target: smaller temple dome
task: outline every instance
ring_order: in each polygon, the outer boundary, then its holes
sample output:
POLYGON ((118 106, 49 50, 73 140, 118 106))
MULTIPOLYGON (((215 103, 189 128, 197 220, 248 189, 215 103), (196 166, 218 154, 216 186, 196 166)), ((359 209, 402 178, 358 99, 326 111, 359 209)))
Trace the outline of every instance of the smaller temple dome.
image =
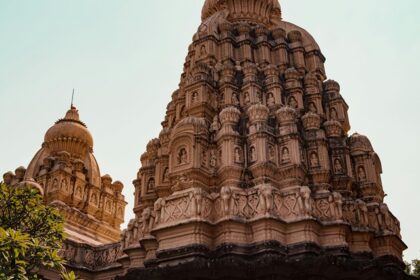
POLYGON ((371 143, 369 139, 365 136, 358 133, 354 133, 349 139, 349 143, 352 155, 359 154, 368 152, 372 152, 374 151, 371 143))
POLYGON ((62 149, 62 142, 72 141, 76 143, 73 147, 75 148, 71 152, 76 154, 83 155, 86 145, 90 152, 93 148, 93 138, 91 134, 84 123, 80 121, 78 110, 74 106, 70 110, 68 110, 64 118, 57 121, 46 133, 44 139, 45 144, 53 151, 57 152, 62 149))

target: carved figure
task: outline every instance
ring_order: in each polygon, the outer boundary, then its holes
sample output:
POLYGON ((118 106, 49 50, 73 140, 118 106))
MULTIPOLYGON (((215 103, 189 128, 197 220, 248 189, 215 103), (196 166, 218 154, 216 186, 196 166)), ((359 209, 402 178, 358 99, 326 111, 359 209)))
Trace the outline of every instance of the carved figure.
POLYGON ((137 219, 134 219, 134 221, 132 229, 132 239, 130 243, 133 243, 131 244, 138 242, 138 241, 140 238, 140 227, 139 223, 137 219))
POLYGON ((315 113, 317 113, 317 109, 314 103, 312 102, 310 102, 308 107, 310 112, 315 113))
POLYGON ((338 115, 336 110, 333 108, 331 109, 330 118, 332 120, 336 120, 338 119, 338 115))
POLYGON ((380 212, 380 214, 382 217, 382 225, 381 229, 384 230, 390 230, 392 225, 393 221, 389 212, 388 206, 385 204, 381 204, 379 208, 380 212))
POLYGON ((191 98, 191 100, 192 104, 196 103, 198 100, 198 93, 197 92, 193 92, 191 98))
POLYGON ((257 160, 256 157, 256 150, 254 146, 252 146, 249 151, 249 158, 251 162, 253 162, 257 160))
POLYGON ((310 158, 310 165, 312 168, 320 166, 319 165, 319 161, 318 154, 316 152, 312 152, 310 158))
POLYGON ((153 225, 152 213, 151 208, 145 208, 142 213, 141 217, 142 227, 142 233, 145 234, 149 233, 153 225))
POLYGON ((286 147, 285 146, 282 150, 282 163, 286 163, 290 162, 290 158, 289 149, 286 147))
POLYGON ((242 161, 241 149, 238 147, 236 147, 234 153, 234 159, 235 163, 241 163, 242 161))
POLYGON ((164 214, 162 210, 165 205, 166 204, 164 199, 160 198, 159 198, 155 201, 154 206, 154 213, 155 219, 154 223, 157 224, 161 223, 163 220, 163 214, 164 214))
POLYGON ((288 105, 293 108, 295 109, 298 108, 298 104, 295 98, 293 96, 289 98, 289 100, 288 105))
POLYGON ((77 195, 75 196, 81 198, 82 196, 82 190, 80 186, 79 185, 76 189, 75 195, 77 195))
POLYGON ((91 196, 90 202, 94 205, 98 205, 98 199, 96 193, 93 193, 91 196))
POLYGON ((150 178, 148 182, 147 190, 150 191, 154 190, 155 186, 155 182, 154 178, 150 178))
POLYGON ((268 106, 272 106, 275 105, 275 101, 274 97, 272 93, 268 93, 267 98, 267 104, 268 106))
POLYGON ((311 197, 311 191, 309 187, 304 186, 300 188, 300 193, 299 202, 301 211, 304 216, 311 216, 312 214, 312 207, 313 201, 311 197))
POLYGON ((217 166, 217 157, 215 151, 211 151, 210 156, 210 165, 213 169, 214 168, 217 166))
POLYGON ((200 53, 200 57, 202 57, 206 55, 207 54, 206 47, 205 45, 201 45, 200 53))
POLYGON ((239 106, 240 104, 238 97, 236 93, 233 93, 232 96, 231 100, 233 105, 235 106, 239 106))
POLYGON ((219 119, 218 115, 215 115, 213 119, 213 121, 210 127, 210 132, 215 135, 217 134, 221 127, 219 120, 219 119))
POLYGON ((269 145, 268 150, 268 157, 270 161, 274 161, 275 159, 275 150, 273 146, 269 145))
POLYGON ((105 206, 105 210, 110 213, 111 211, 111 204, 109 200, 106 200, 105 206))
POLYGON ((265 184, 258 190, 259 194, 259 197, 261 206, 263 213, 264 214, 268 214, 273 210, 274 200, 273 191, 271 186, 267 184, 265 184))
POLYGON ((366 181, 366 175, 364 167, 360 166, 358 169, 358 177, 360 182, 362 182, 366 181))
POLYGON ((222 203, 223 214, 226 216, 227 216, 231 215, 232 207, 232 191, 230 187, 228 186, 223 186, 221 190, 220 195, 222 203))
POLYGON ((333 192, 332 196, 333 200, 333 204, 332 205, 333 211, 332 211, 334 216, 337 220, 341 220, 343 217, 343 212, 342 210, 343 202, 341 194, 337 192, 333 192))
POLYGON ((343 174, 344 172, 342 164, 340 159, 336 158, 334 161, 334 170, 336 174, 343 174))
POLYGON ((244 105, 248 105, 250 102, 250 97, 248 92, 245 92, 244 97, 244 105))
POLYGON ((58 189, 60 187, 58 186, 59 184, 57 179, 54 179, 52 183, 51 190, 53 191, 58 189))
POLYGON ((187 152, 185 148, 183 148, 179 151, 178 156, 178 163, 179 165, 184 164, 188 163, 187 162, 187 152))
POLYGON ((129 247, 132 241, 133 237, 133 231, 135 219, 131 219, 128 224, 127 229, 125 243, 125 248, 129 247))
POLYGON ((69 190, 68 184, 66 180, 63 179, 61 182, 61 189, 65 191, 66 192, 70 191, 69 190))
POLYGON ((258 91, 256 97, 257 95, 257 103, 262 103, 262 98, 261 93, 262 92, 258 91))
POLYGON ((169 168, 165 168, 163 175, 163 182, 169 182, 169 168))
POLYGON ((197 188, 195 188, 190 194, 191 207, 191 211, 193 216, 197 217, 201 216, 203 200, 203 192, 201 189, 197 188))
POLYGON ((359 199, 357 200, 356 201, 356 219, 360 226, 366 227, 369 225, 368 214, 368 209, 366 204, 363 200, 359 199))

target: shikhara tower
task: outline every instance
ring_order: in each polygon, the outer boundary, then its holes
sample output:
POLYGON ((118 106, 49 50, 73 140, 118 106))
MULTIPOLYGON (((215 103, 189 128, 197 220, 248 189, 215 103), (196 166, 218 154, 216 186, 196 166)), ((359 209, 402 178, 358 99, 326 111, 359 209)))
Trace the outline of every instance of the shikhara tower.
MULTIPOLYGON (((69 213, 85 214, 87 229, 78 228, 83 238, 66 243, 63 254, 69 261, 69 266, 87 279, 112 279, 118 275, 123 279, 389 279, 406 279, 402 271, 402 252, 407 248, 401 239, 399 222, 384 203, 384 192, 381 180, 381 162, 367 137, 359 134, 349 135, 350 125, 347 113, 348 107, 340 93, 339 83, 328 79, 324 67, 325 58, 316 42, 307 31, 282 19, 278 0, 206 0, 202 12, 202 22, 189 48, 179 87, 172 95, 159 137, 149 142, 147 150, 141 157, 141 167, 135 180, 135 215, 120 238, 116 237, 124 208, 124 200, 120 193, 123 185, 107 176, 100 178, 97 164, 91 153, 93 144, 91 136, 73 108, 46 135, 44 144, 26 172, 26 180, 33 178, 41 184, 48 199, 69 213), (89 222, 98 222, 97 246, 89 242, 96 231, 89 222), (67 180, 71 174, 72 192, 67 192, 67 180), (85 188, 82 195, 78 191, 79 182, 85 188), (120 241, 106 245, 104 239, 120 241)), ((80 219, 72 214, 68 224, 73 230, 80 219)))
MULTIPOLYGON (((204 266, 208 261, 217 263, 216 280, 229 276, 250 279, 270 277, 257 267, 260 260, 268 258, 279 262, 317 257, 343 258, 350 261, 383 261, 396 267, 402 262, 402 252, 406 247, 401 240, 399 222, 383 202, 384 196, 381 179, 381 163, 368 138, 359 134, 348 135, 350 128, 347 112, 348 107, 340 93, 339 83, 328 79, 324 67, 325 59, 318 45, 307 31, 281 19, 281 9, 278 0, 207 0, 202 11, 202 22, 189 48, 179 89, 173 93, 159 137, 151 141, 141 159, 142 166, 134 183, 136 188, 135 215, 124 235, 125 264, 129 268, 174 266, 194 274, 192 267, 203 265, 203 270, 195 270, 200 279, 213 279, 215 268, 204 266), (250 262, 256 269, 241 277, 225 268, 229 266, 227 260, 250 262), (213 276, 205 276, 204 270, 213 276)), ((128 273, 127 279, 134 279, 140 270, 147 275, 147 268, 128 273)), ((303 277, 310 271, 294 271, 296 276, 303 277)))

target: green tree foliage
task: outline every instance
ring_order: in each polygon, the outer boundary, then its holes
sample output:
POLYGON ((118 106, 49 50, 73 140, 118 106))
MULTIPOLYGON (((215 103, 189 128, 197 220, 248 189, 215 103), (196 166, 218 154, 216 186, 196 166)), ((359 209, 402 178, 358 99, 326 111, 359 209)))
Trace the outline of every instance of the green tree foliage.
POLYGON ((420 278, 420 260, 413 260, 412 263, 412 275, 416 277, 420 278))
POLYGON ((43 197, 35 190, 28 187, 10 187, 3 184, 0 187, 0 280, 7 279, 19 280, 34 279, 40 279, 37 273, 41 267, 57 270, 62 272, 62 279, 75 279, 74 274, 66 274, 64 266, 64 260, 57 254, 63 245, 64 235, 63 219, 56 209, 46 206, 43 202, 43 197))
POLYGON ((420 260, 416 260, 418 259, 414 260, 411 263, 405 262, 406 266, 406 270, 405 270, 407 274, 420 278, 420 260))

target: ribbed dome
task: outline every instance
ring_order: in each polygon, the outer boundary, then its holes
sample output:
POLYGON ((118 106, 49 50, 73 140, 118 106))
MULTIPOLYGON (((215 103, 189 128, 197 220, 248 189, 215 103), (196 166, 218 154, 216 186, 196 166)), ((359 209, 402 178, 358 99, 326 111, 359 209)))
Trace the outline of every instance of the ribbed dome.
POLYGON ((64 118, 57 121, 46 133, 44 139, 44 144, 51 150, 56 152, 64 150, 77 155, 84 156, 86 150, 91 151, 93 148, 93 138, 91 134, 84 123, 80 121, 78 110, 76 108, 72 107, 66 114, 64 118))
POLYGON ((233 20, 251 20, 256 22, 265 23, 269 23, 273 17, 281 18, 281 9, 278 0, 255 0, 251 1, 247 0, 206 0, 206 1, 202 10, 202 20, 206 19, 214 14, 219 11, 226 10, 226 8, 229 12, 229 18, 233 20))

